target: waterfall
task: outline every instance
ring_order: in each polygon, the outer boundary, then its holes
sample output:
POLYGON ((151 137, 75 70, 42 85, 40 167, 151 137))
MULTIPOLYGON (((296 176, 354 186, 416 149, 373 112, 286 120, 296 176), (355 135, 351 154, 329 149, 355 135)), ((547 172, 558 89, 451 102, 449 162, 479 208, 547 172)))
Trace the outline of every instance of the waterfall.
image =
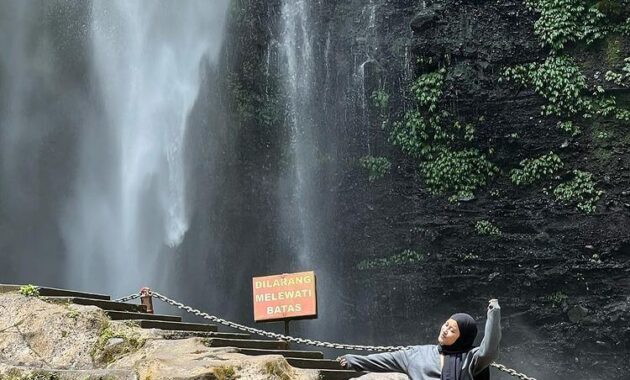
POLYGON ((199 92, 202 59, 215 59, 220 48, 225 2, 188 1, 183 3, 166 1, 146 2, 120 0, 104 2, 93 1, 91 32, 95 80, 101 90, 105 117, 104 122, 115 157, 97 157, 92 152, 92 147, 100 142, 98 134, 87 135, 84 141, 76 192, 64 221, 67 241, 72 260, 83 264, 83 277, 75 285, 80 285, 92 276, 94 266, 104 262, 101 288, 113 275, 128 279, 120 288, 135 289, 143 282, 156 281, 164 262, 160 255, 181 243, 188 226, 183 159, 183 141, 187 126, 187 118, 199 92), (113 184, 107 192, 103 191, 94 173, 100 168, 105 170, 113 184))
POLYGON ((0 129, 2 141, 2 163, 3 203, 18 204, 23 214, 27 208, 35 210, 25 218, 25 229, 36 225, 38 204, 50 207, 57 237, 35 236, 31 239, 59 241, 65 252, 28 252, 40 260, 53 255, 65 258, 65 274, 58 274, 55 285, 120 294, 136 290, 141 285, 155 283, 165 276, 168 254, 176 252, 189 227, 184 150, 189 114, 199 95, 203 69, 217 60, 222 42, 223 27, 228 0, 145 1, 127 0, 72 2, 15 0, 0 4, 0 48, 9 54, 0 56, 0 129), (37 182, 40 177, 52 178, 49 182, 59 188, 46 188, 45 183, 37 182), (53 200, 46 192, 61 193, 53 200), (60 161, 46 165, 51 156, 60 161), (45 195, 31 192, 32 188, 45 195))
POLYGON ((321 27, 319 3, 307 0, 284 0, 282 6, 282 17, 280 45, 281 64, 279 68, 287 101, 287 125, 290 137, 285 152, 287 159, 283 177, 280 181, 279 193, 282 222, 278 239, 287 241, 286 248, 293 262, 283 264, 286 271, 293 270, 314 270, 318 279, 318 311, 323 316, 315 321, 306 322, 296 327, 301 335, 325 337, 332 336, 337 328, 336 314, 341 308, 337 295, 343 287, 339 281, 336 232, 339 226, 335 225, 337 208, 335 189, 339 167, 337 138, 342 126, 335 122, 340 115, 330 115, 333 104, 327 98, 333 94, 336 83, 332 83, 337 68, 333 50, 335 45, 334 35, 326 34, 326 29, 321 27))
POLYGON ((367 149, 367 154, 371 154, 370 141, 370 122, 368 112, 368 103, 365 82, 365 65, 373 61, 369 59, 359 65, 357 70, 355 73, 355 89, 357 96, 357 102, 360 112, 360 117, 359 121, 364 127, 365 142, 367 149))
POLYGON ((358 122, 363 126, 363 132, 365 141, 366 151, 369 156, 372 152, 370 141, 370 122, 368 110, 368 105, 369 95, 366 88, 366 65, 370 63, 376 63, 373 57, 376 56, 376 50, 378 46, 378 36, 376 28, 377 10, 377 6, 373 0, 369 0, 364 6, 361 12, 361 16, 359 19, 365 30, 365 36, 358 40, 359 46, 358 56, 354 55, 354 71, 353 75, 354 83, 355 103, 358 110, 359 118, 358 122))
POLYGON ((285 188, 280 191, 284 194, 283 211, 286 225, 290 234, 291 244, 296 252, 298 266, 306 269, 313 264, 315 232, 314 217, 315 209, 314 178, 317 162, 315 132, 316 125, 313 119, 314 102, 313 81, 315 80, 311 28, 309 17, 309 0, 285 0, 282 7, 282 29, 281 48, 285 63, 282 67, 288 102, 288 122, 290 130, 290 142, 289 151, 292 161, 285 188))

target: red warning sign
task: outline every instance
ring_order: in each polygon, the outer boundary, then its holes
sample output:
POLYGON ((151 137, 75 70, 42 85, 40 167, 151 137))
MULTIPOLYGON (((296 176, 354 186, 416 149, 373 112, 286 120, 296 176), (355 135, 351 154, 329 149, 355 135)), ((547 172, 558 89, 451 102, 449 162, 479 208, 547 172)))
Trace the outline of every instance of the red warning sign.
POLYGON ((254 277, 252 282, 253 286, 253 294, 254 316, 254 321, 267 321, 287 319, 317 318, 316 285, 316 281, 314 271, 259 277, 254 277))

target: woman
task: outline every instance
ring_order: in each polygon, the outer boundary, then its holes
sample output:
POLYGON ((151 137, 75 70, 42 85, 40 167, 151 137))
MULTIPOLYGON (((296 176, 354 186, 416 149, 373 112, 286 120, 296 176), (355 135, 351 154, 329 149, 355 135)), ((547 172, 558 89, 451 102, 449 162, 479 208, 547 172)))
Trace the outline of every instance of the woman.
POLYGON ((432 379, 451 380, 477 380, 489 378, 489 365, 496 359, 501 336, 500 321, 500 307, 497 299, 491 299, 489 303, 484 337, 479 347, 472 346, 477 334, 476 323, 470 315, 463 313, 454 314, 443 324, 438 339, 438 345, 424 345, 414 346, 400 351, 375 354, 366 356, 352 355, 345 355, 337 359, 343 367, 349 368, 359 371, 386 372, 399 372, 407 374, 411 380, 428 380, 432 379))

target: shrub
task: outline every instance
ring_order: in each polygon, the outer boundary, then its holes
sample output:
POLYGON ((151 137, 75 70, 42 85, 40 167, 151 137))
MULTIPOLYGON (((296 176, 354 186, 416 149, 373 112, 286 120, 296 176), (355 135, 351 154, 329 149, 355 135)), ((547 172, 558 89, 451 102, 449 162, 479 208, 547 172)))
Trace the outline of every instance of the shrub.
POLYGON ((557 123, 557 127, 565 132, 569 133, 572 137, 574 137, 580 134, 581 132, 580 128, 575 124, 571 121, 560 121, 557 123))
POLYGON ((531 63, 508 68, 503 71, 503 77, 516 83, 530 87, 539 95, 547 100, 547 104, 542 106, 542 114, 564 117, 569 117, 585 111, 589 108, 588 102, 581 94, 587 90, 586 79, 582 73, 580 68, 572 58, 567 56, 551 56, 541 63, 531 63))
POLYGON ((595 211, 597 201, 598 201, 603 193, 603 191, 596 189, 592 174, 590 173, 578 170, 573 170, 574 178, 567 182, 559 184, 554 190, 554 194, 557 200, 567 204, 576 203, 579 210, 588 214, 595 211))
MULTIPOLYGON (((586 78, 582 73, 580 67, 573 58, 566 56, 551 56, 541 63, 534 62, 505 69, 502 74, 501 80, 506 79, 531 88, 539 95, 546 100, 546 104, 541 106, 543 116, 551 115, 563 118, 573 118, 577 117, 590 118, 594 116, 609 117, 614 117, 619 120, 630 120, 630 111, 616 107, 616 97, 605 94, 605 90, 600 86, 590 90, 587 85, 586 78)), ((560 128, 575 135, 580 131, 570 121, 557 123, 560 128)))
POLYGON ((418 104, 418 109, 407 112, 402 120, 395 123, 388 140, 405 153, 418 161, 418 169, 424 180, 424 184, 429 192, 436 195, 450 192, 449 201, 472 197, 477 188, 486 184, 488 179, 499 170, 478 149, 471 146, 476 128, 471 124, 457 121, 449 111, 437 108, 443 92, 443 87, 447 70, 443 69, 421 75, 413 84, 411 90, 418 104))
POLYGON ((413 84, 411 88, 411 91, 414 95, 418 103, 422 107, 427 107, 429 112, 436 111, 438 103, 443 91, 442 88, 445 77, 446 70, 443 68, 437 71, 420 75, 413 84))
POLYGON ((535 159, 526 159, 520 162, 521 169, 512 169, 510 173, 510 177, 513 183, 517 185, 529 185, 541 179, 549 176, 555 173, 564 166, 562 161, 559 156, 552 152, 535 159))
POLYGON ((360 160, 360 165, 368 171, 368 178, 370 182, 372 182, 383 177, 391 169, 391 164, 387 158, 383 157, 364 156, 360 160))
POLYGON ((476 149, 471 148, 458 151, 454 151, 446 149, 441 149, 434 154, 433 159, 423 162, 420 166, 420 171, 423 175, 425 184, 430 192, 434 194, 440 194, 448 192, 455 193, 449 198, 450 202, 459 199, 472 197, 474 192, 477 188, 486 184, 489 177, 498 171, 495 165, 488 161, 485 156, 476 149))
POLYGON ((19 289, 19 293, 25 296, 35 297, 39 297, 39 292, 38 287, 31 284, 26 285, 22 286, 19 289))
POLYGON ((605 79, 616 84, 620 86, 629 87, 630 85, 630 57, 624 58, 624 64, 620 72, 607 71, 605 74, 605 79))
POLYGON ((236 371, 235 371, 234 367, 230 366, 218 366, 213 369, 213 373, 217 380, 233 380, 237 379, 236 371))
POLYGON ((374 106, 378 108, 380 110, 386 110, 388 106, 389 100, 389 94, 387 94, 384 90, 380 89, 372 92, 371 96, 371 100, 374 106))
POLYGON ((501 235, 501 231, 498 227, 487 220, 480 220, 475 223, 475 229, 478 235, 485 235, 496 236, 501 235))
POLYGON ((561 291, 558 291, 544 297, 545 300, 551 302, 554 306, 558 306, 565 302, 568 298, 568 297, 565 293, 561 291))
POLYGON ((368 259, 362 261, 357 265, 357 269, 361 270, 365 270, 379 268, 383 268, 403 265, 416 263, 420 262, 424 260, 424 255, 416 251, 407 249, 402 252, 401 253, 384 258, 368 259))
POLYGON ((605 15, 594 6, 583 0, 526 0, 526 4, 541 15, 534 24, 534 32, 540 37, 542 44, 557 50, 564 48, 568 43, 579 41, 584 41, 588 44, 604 36, 608 29, 606 26, 605 15))

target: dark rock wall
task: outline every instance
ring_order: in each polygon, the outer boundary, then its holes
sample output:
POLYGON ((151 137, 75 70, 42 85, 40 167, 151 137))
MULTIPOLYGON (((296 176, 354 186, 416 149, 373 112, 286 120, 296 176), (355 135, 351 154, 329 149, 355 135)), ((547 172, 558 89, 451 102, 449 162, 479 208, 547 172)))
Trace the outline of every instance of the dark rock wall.
MULTIPOLYGON (((604 143, 594 138, 594 126, 586 126, 582 134, 572 138, 555 127, 557 120, 539 115, 544 100, 526 88, 498 82, 499 74, 504 67, 544 59, 548 53, 532 30, 536 16, 519 1, 324 1, 312 2, 313 31, 319 70, 316 90, 329 111, 321 115, 320 124, 335 142, 329 195, 336 198, 335 211, 327 222, 336 227, 330 237, 334 250, 327 259, 339 269, 340 289, 335 317, 322 315, 316 323, 337 327, 318 337, 373 344, 414 344, 434 341, 439 324, 453 312, 464 309, 482 320, 488 298, 497 297, 502 302, 504 335, 501 361, 538 378, 624 378, 630 369, 622 360, 630 349, 629 293, 630 249, 630 157, 627 125, 617 122, 608 124, 617 137, 604 143), (455 204, 426 192, 413 162, 387 141, 391 124, 414 104, 408 90, 412 80, 426 69, 415 63, 422 56, 449 68, 443 106, 463 120, 477 123, 476 146, 486 151, 492 148, 491 159, 502 171, 471 200, 455 204), (523 159, 535 157, 554 150, 566 164, 565 173, 575 168, 592 172, 604 193, 592 215, 586 215, 542 193, 542 186, 516 187, 506 174, 523 159), (421 263, 358 271, 360 260, 389 256, 410 248, 425 256, 421 263), (392 172, 371 184, 357 160, 367 154, 390 157, 392 172), (389 93, 388 127, 384 128, 368 97, 377 88, 389 93), (490 220, 502 230, 501 236, 480 236, 473 227, 478 220, 490 220), (357 83, 358 68, 364 62, 366 110, 357 83), (369 28, 370 5, 376 8, 374 29, 369 28)), ((257 219, 274 223, 273 168, 281 167, 282 121, 266 124, 250 119, 248 141, 257 154, 239 157, 255 191, 244 202, 257 205, 257 219), (261 166, 271 179, 269 183, 260 183, 261 166)), ((230 70, 264 61, 265 52, 278 40, 279 3, 241 2, 243 20, 249 20, 249 26, 234 31, 254 39, 225 47, 242 58, 225 63, 230 70), (255 51, 259 57, 245 57, 255 51)), ((602 58, 610 41, 605 40, 586 49, 572 49, 589 79, 595 71, 605 72, 611 65, 602 58)), ((286 271, 282 248, 271 239, 256 247, 256 251, 277 250, 272 256, 280 259, 259 262, 269 272, 286 271)), ((265 94, 260 85, 265 70, 278 70, 278 62, 270 66, 258 65, 250 97, 265 94)), ((620 56, 628 56, 628 42, 622 37, 620 56)), ((278 235, 269 224, 265 232, 278 235)), ((247 316, 249 304, 239 310, 247 316)), ((621 92, 621 106, 627 107, 621 92)))

